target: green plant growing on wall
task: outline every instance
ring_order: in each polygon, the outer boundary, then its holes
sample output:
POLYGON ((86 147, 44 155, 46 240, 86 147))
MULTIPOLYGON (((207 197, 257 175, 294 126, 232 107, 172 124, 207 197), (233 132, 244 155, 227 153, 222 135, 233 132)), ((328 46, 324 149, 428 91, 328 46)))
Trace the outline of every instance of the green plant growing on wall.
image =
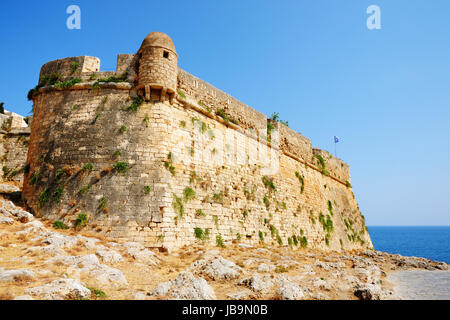
POLYGON ((224 109, 218 109, 216 112, 216 114, 222 118, 226 123, 229 123, 230 121, 230 119, 226 113, 224 109))
POLYGON ((300 243, 302 248, 306 248, 308 244, 307 238, 304 236, 301 238, 301 243, 300 243))
POLYGON ((120 126, 119 130, 122 134, 126 132, 127 131, 127 127, 125 125, 121 125, 121 128, 120 126))
POLYGON ((177 93, 180 97, 181 98, 185 100, 186 99, 186 95, 180 90, 178 88, 177 93))
POLYGON ((143 189, 144 193, 148 195, 148 193, 149 195, 151 190, 150 186, 144 186, 143 189))
POLYGON ((147 128, 149 124, 149 117, 147 113, 144 115, 143 121, 145 124, 147 128))
POLYGON ((331 174, 326 170, 326 166, 325 161, 321 155, 319 154, 314 155, 314 156, 317 160, 317 164, 322 174, 326 176, 328 176, 331 174))
POLYGON ((275 128, 271 122, 269 121, 267 121, 267 136, 266 138, 268 142, 271 142, 271 134, 274 129, 275 131, 275 128))
POLYGON ((245 208, 242 212, 242 214, 245 220, 248 216, 248 210, 246 209, 245 208))
POLYGON ((262 231, 260 229, 258 232, 259 238, 261 243, 264 243, 264 236, 262 231))
POLYGON ((121 156, 122 154, 121 150, 117 149, 113 154, 114 158, 115 156, 116 158, 121 156))
POLYGON ((82 81, 80 78, 74 78, 72 79, 67 81, 61 82, 56 83, 55 86, 56 87, 61 89, 65 89, 69 88, 82 81))
POLYGON ((41 173, 40 171, 36 171, 32 173, 30 179, 30 184, 32 185, 36 184, 39 180, 40 176, 41 178, 41 173))
POLYGON ((124 174, 129 170, 130 166, 127 162, 119 162, 121 161, 117 162, 113 165, 114 170, 115 170, 121 174, 124 174))
POLYGON ((329 238, 330 240, 330 235, 328 232, 325 236, 325 242, 328 247, 330 245, 329 238))
POLYGON ((288 237, 288 244, 291 248, 293 245, 293 241, 291 237, 288 237))
POLYGON ((72 74, 76 72, 80 65, 78 62, 74 61, 75 62, 72 62, 71 66, 71 70, 72 74))
POLYGON ((128 76, 128 72, 124 72, 122 75, 118 76, 111 76, 107 78, 101 78, 96 81, 91 88, 91 89, 95 89, 100 88, 100 83, 113 83, 122 82, 126 81, 128 76))
POLYGON ((190 187, 186 187, 183 192, 185 202, 188 202, 195 199, 196 195, 195 191, 191 188, 190 187))
POLYGON ((302 177, 298 171, 297 172, 296 170, 295 175, 299 180, 299 181, 301 184, 301 193, 305 192, 304 191, 305 184, 303 176, 302 177))
POLYGON ((89 191, 90 189, 90 185, 86 185, 79 189, 77 193, 81 195, 83 195, 89 191))
POLYGON ((223 240, 222 236, 220 234, 216 236, 216 245, 219 247, 224 248, 226 247, 223 240))
POLYGON ((276 191, 276 187, 273 181, 274 180, 265 176, 263 176, 262 179, 263 183, 267 189, 268 188, 271 191, 276 191))
POLYGON ((219 222, 218 217, 217 215, 213 215, 212 217, 214 222, 217 229, 219 228, 219 222))
POLYGON ((144 98, 142 96, 138 96, 136 97, 131 97, 132 101, 132 104, 129 106, 128 106, 126 110, 129 111, 137 112, 141 106, 144 102, 144 98))
POLYGON ((53 223, 53 227, 56 229, 68 229, 68 226, 61 221, 56 221, 53 223))
POLYGON ((270 118, 270 120, 278 122, 288 127, 289 127, 288 121, 282 120, 279 118, 279 113, 275 112, 274 112, 270 118))
POLYGON ((77 217, 74 224, 75 229, 77 229, 79 230, 83 228, 87 225, 88 219, 88 218, 87 214, 83 213, 79 213, 77 217))
POLYGON ((40 194, 39 199, 39 203, 38 205, 39 209, 43 208, 48 201, 48 200, 50 196, 50 192, 48 187, 45 187, 41 193, 40 194))
POLYGON ((167 161, 164 162, 164 167, 170 172, 172 176, 175 176, 176 174, 176 170, 174 166, 173 165, 173 156, 172 152, 170 152, 167 157, 167 161))
POLYGON ((204 241, 208 240, 210 235, 210 230, 207 228, 204 230, 201 228, 196 227, 194 230, 194 236, 198 239, 204 241))
POLYGON ((332 217, 333 216, 334 216, 332 203, 331 202, 329 199, 327 203, 328 207, 328 210, 332 217))
POLYGON ((351 188, 352 188, 352 187, 351 183, 347 180, 345 181, 346 187, 351 188))
POLYGON ((196 217, 206 217, 206 214, 201 210, 203 209, 196 209, 196 217))
POLYGON ((177 214, 176 218, 177 220, 181 220, 183 218, 184 214, 184 205, 182 199, 175 194, 173 194, 174 199, 172 204, 176 214, 177 214))
POLYGON ((319 217, 319 221, 322 225, 324 231, 328 233, 331 233, 334 229, 333 222, 330 216, 328 214, 326 220, 324 216, 321 211, 319 217))
POLYGON ((268 198, 266 197, 268 196, 264 196, 263 198, 263 202, 265 205, 267 210, 268 210, 270 206, 270 202, 268 198))
POLYGON ((213 201, 217 203, 222 204, 224 203, 224 195, 223 191, 218 192, 220 193, 214 193, 212 199, 213 197, 213 201))
POLYGON ((292 238, 293 242, 295 246, 298 246, 298 239, 296 235, 293 235, 292 238))
POLYGON ((278 231, 276 227, 274 225, 270 225, 270 230, 272 238, 274 238, 278 235, 278 231))
POLYGON ((104 210, 107 208, 107 201, 105 197, 101 197, 99 200, 99 209, 104 210))
POLYGON ((38 92, 40 88, 41 88, 47 85, 55 85, 61 77, 61 75, 56 73, 53 73, 49 75, 43 75, 40 79, 39 84, 29 91, 27 97, 30 102, 33 98, 34 94, 38 92))
POLYGON ((61 199, 64 189, 65 188, 61 186, 57 188, 53 194, 53 198, 56 203, 60 203, 61 199))
POLYGON ((180 125, 182 128, 186 128, 186 121, 182 120, 181 122, 180 120, 180 125))
POLYGON ((91 172, 94 168, 94 165, 90 162, 87 163, 82 166, 82 170, 83 172, 87 171, 91 172))
POLYGON ((281 236, 277 234, 277 241, 280 246, 284 244, 283 243, 281 236))

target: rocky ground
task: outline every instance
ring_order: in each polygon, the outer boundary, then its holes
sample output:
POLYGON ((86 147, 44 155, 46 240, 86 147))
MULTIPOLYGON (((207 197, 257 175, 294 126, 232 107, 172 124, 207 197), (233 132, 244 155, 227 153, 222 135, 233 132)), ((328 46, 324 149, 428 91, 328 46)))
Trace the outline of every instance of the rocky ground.
POLYGON ((440 270, 432 274, 448 274, 448 265, 421 258, 407 257, 374 251, 327 253, 306 249, 293 250, 287 247, 253 246, 242 244, 230 244, 225 248, 209 247, 200 242, 170 253, 162 253, 148 249, 135 242, 119 243, 84 231, 54 229, 52 221, 39 220, 9 199, 18 199, 17 189, 12 185, 0 185, 0 232, 0 300, 11 299, 19 300, 32 299, 237 299, 387 299, 412 298, 395 291, 390 275, 399 270, 440 270))

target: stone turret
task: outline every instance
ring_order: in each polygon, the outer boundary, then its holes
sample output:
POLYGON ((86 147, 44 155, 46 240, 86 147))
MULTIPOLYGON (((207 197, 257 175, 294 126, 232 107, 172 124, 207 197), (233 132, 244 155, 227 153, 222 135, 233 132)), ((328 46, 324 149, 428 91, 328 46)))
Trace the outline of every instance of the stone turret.
POLYGON ((174 44, 169 36, 160 32, 151 32, 144 40, 138 52, 139 65, 138 72, 138 87, 137 85, 138 94, 144 97, 146 101, 156 100, 164 102, 168 98, 172 104, 176 92, 177 82, 178 66, 177 68, 178 58, 174 44))

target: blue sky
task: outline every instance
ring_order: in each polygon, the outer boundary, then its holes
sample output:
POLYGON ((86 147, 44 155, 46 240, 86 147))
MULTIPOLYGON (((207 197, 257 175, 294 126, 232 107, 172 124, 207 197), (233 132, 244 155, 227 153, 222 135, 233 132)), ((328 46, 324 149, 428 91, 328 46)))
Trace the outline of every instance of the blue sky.
POLYGON ((338 156, 350 164, 354 191, 368 225, 450 225, 450 11, 450 0, 420 1, 343 0, 277 1, 253 1, 247 0, 205 1, 73 1, 0 1, 0 68, 0 101, 4 101, 7 109, 25 115, 32 109, 26 98, 28 90, 36 85, 40 68, 45 62, 70 56, 87 55, 100 57, 102 71, 115 70, 117 53, 135 53, 146 35, 152 31, 161 31, 171 35, 179 54, 179 66, 269 116, 275 111, 295 130, 310 138, 314 146, 333 151, 333 135, 339 136, 338 156), (81 7, 81 30, 67 30, 66 25, 66 9, 71 3, 81 7), (381 30, 368 30, 366 26, 366 7, 376 3, 381 9, 381 30))

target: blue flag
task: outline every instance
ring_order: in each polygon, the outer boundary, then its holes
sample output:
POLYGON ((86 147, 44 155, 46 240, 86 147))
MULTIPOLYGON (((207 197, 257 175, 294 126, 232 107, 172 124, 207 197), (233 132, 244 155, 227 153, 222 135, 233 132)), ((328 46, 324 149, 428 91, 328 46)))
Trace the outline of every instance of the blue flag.
POLYGON ((336 143, 340 142, 339 141, 338 137, 334 136, 334 142, 336 143))

